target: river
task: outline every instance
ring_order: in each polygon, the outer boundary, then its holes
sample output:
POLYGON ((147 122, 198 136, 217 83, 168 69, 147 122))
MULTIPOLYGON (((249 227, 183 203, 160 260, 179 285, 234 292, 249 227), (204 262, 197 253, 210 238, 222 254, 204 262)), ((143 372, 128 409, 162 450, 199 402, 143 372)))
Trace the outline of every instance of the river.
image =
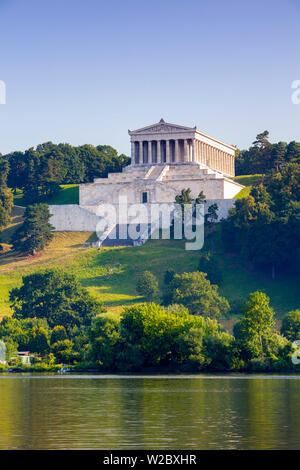
POLYGON ((54 375, 0 374, 0 449, 170 449, 300 449, 300 376, 256 375, 198 375, 132 376, 74 375, 60 376, 54 375))

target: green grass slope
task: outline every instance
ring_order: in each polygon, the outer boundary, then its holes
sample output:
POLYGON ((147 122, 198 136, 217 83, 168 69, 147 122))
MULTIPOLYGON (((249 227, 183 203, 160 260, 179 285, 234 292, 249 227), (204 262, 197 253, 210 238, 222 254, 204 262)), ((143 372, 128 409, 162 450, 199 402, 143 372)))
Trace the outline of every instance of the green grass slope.
POLYGON ((252 175, 246 175, 236 176, 234 179, 236 182, 245 186, 234 198, 235 199, 239 199, 247 196, 250 194, 252 186, 260 182, 263 176, 263 175, 259 174, 256 174, 252 175))
MULTIPOLYGON (((70 204, 79 204, 79 184, 70 184, 68 185, 61 185, 61 191, 57 195, 44 201, 49 204, 59 205, 70 204)), ((26 206, 26 202, 24 201, 23 194, 21 190, 17 190, 16 194, 14 196, 14 201, 15 205, 20 206, 26 206)))
MULTIPOLYGON (((38 269, 53 266, 63 266, 66 270, 75 274, 83 285, 96 297, 103 300, 108 309, 117 313, 121 311, 124 306, 144 301, 144 299, 137 295, 135 287, 138 274, 147 269, 157 275, 162 288, 164 272, 170 267, 179 272, 192 271, 197 270, 199 259, 199 252, 184 250, 184 241, 151 240, 141 247, 104 248, 100 250, 88 248, 83 244, 91 239, 94 234, 82 232, 64 233, 56 233, 50 245, 41 255, 33 257, 18 257, 10 250, 0 255, 0 316, 10 314, 9 295, 10 289, 21 284, 23 275, 38 269)), ((250 292, 261 290, 271 297, 271 303, 279 317, 288 311, 299 307, 299 278, 278 276, 276 280, 272 281, 269 275, 249 270, 242 264, 237 256, 228 255, 223 253, 216 239, 212 247, 222 266, 224 281, 220 289, 221 294, 228 298, 232 305, 239 304, 244 301, 250 292)))

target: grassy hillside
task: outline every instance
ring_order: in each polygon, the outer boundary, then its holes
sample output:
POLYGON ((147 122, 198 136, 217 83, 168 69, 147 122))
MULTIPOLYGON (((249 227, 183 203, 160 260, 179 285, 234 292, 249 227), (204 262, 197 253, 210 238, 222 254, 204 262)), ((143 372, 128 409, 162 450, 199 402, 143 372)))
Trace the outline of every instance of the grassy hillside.
POLYGON ((0 233, 0 243, 4 244, 3 247, 5 250, 10 248, 9 247, 4 245, 10 244, 9 243, 12 235, 18 227, 22 224, 24 211, 24 208, 14 206, 12 210, 11 217, 11 222, 6 229, 5 229, 1 232, 0 233))
MULTIPOLYGON (((71 184, 69 185, 61 185, 61 191, 56 195, 52 198, 47 199, 45 202, 49 204, 63 205, 64 204, 79 204, 79 185, 75 184, 71 184)), ((14 198, 14 203, 18 206, 27 206, 23 198, 23 194, 21 190, 17 190, 17 192, 14 198)))
POLYGON ((233 198, 238 199, 245 197, 249 195, 252 187, 255 184, 259 183, 261 180, 263 175, 259 174, 254 174, 256 175, 246 175, 236 176, 234 179, 236 182, 241 184, 246 187, 244 188, 233 198))
MULTIPOLYGON (((8 251, 0 255, 0 315, 10 314, 10 309, 8 297, 10 289, 21 284, 22 276, 37 269, 58 265, 77 275, 82 285, 86 287, 92 294, 103 300, 108 309, 119 313, 123 306, 132 304, 145 300, 137 295, 135 288, 137 275, 147 268, 157 276, 162 287, 164 273, 170 266, 178 272, 197 270, 199 256, 197 252, 185 251, 183 241, 151 240, 145 245, 141 247, 104 248, 100 250, 87 248, 84 244, 93 237, 93 233, 67 233, 56 233, 54 239, 44 253, 35 257, 16 257, 14 253, 8 251)), ((223 254, 219 246, 218 240, 214 240, 214 247, 223 269, 224 281, 220 291, 233 305, 241 303, 249 293, 259 289, 265 291, 271 298, 271 302, 279 317, 293 308, 299 307, 299 279, 284 277, 272 281, 268 275, 255 272, 245 268, 241 263, 238 257, 223 254)))
MULTIPOLYGON (((137 295, 135 288, 138 274, 146 269, 150 270, 157 276, 162 288, 164 272, 171 266, 176 272, 193 271, 198 269, 199 253, 185 250, 183 241, 152 240, 142 247, 104 248, 100 250, 88 248, 85 243, 93 239, 95 234, 87 232, 68 232, 56 233, 49 247, 41 254, 35 257, 16 256, 10 249, 9 241, 12 234, 22 221, 23 208, 15 207, 12 214, 12 221, 9 227, 1 233, 1 242, 4 250, 0 255, 0 316, 10 313, 9 296, 10 289, 21 284, 23 275, 39 269, 58 265, 77 275, 81 283, 94 295, 102 300, 110 311, 120 312, 124 306, 145 300, 137 295)), ((228 298, 234 311, 238 311, 237 306, 243 302, 251 291, 262 290, 271 298, 271 303, 279 317, 300 305, 299 278, 289 277, 279 274, 277 279, 272 281, 269 274, 256 272, 242 263, 238 256, 224 254, 218 229, 213 238, 206 237, 206 247, 214 251, 220 262, 223 271, 224 281, 220 289, 221 294, 228 298)), ((78 185, 66 185, 55 199, 47 202, 58 204, 78 204, 78 185)), ((237 176, 237 181, 246 186, 238 196, 250 190, 252 185, 261 179, 261 175, 237 176)), ((17 193, 16 203, 22 206, 22 193, 17 193)))

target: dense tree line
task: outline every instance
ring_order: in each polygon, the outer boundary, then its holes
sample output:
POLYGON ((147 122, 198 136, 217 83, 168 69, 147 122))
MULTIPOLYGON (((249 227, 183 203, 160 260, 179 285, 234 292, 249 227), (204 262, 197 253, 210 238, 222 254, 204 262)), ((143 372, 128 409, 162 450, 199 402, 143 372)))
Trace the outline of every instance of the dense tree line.
POLYGON ((270 306, 268 297, 259 291, 251 294, 243 306, 240 321, 236 324, 233 336, 227 333, 216 320, 190 314, 187 308, 181 305, 171 305, 166 308, 152 303, 126 308, 120 318, 116 316, 103 314, 95 318, 90 329, 88 355, 90 360, 104 370, 141 370, 147 367, 169 367, 187 371, 238 370, 269 370, 296 369, 291 360, 292 346, 288 339, 274 329, 274 312, 270 306))
POLYGON ((228 250, 237 252, 243 257, 259 267, 271 268, 273 278, 275 277, 277 268, 286 269, 299 273, 300 261, 300 163, 290 163, 281 167, 279 171, 266 176, 263 184, 259 184, 253 187, 249 196, 235 201, 235 208, 231 210, 228 218, 222 222, 222 231, 224 243, 228 250))
POLYGON ((265 131, 257 135, 256 139, 248 150, 237 151, 235 162, 236 175, 263 174, 274 171, 278 171, 281 166, 287 163, 300 163, 300 142, 293 141, 289 143, 284 142, 280 142, 273 144, 269 141, 269 131, 265 131))
MULTIPOLYGON (((138 371, 148 368, 168 368, 187 371, 236 370, 298 370, 291 360, 293 352, 292 342, 300 337, 300 311, 289 312, 283 320, 281 334, 275 329, 274 312, 269 303, 269 298, 262 292, 252 293, 241 308, 239 320, 235 325, 233 335, 227 333, 215 317, 225 314, 229 306, 227 300, 219 296, 209 283, 204 273, 185 273, 179 276, 171 270, 165 273, 165 285, 171 295, 168 300, 181 302, 161 306, 154 303, 141 304, 125 308, 121 316, 105 313, 102 304, 91 297, 72 275, 58 269, 49 269, 24 276, 22 285, 12 290, 10 296, 14 313, 12 317, 4 317, 0 323, 0 340, 5 343, 8 356, 19 349, 31 351, 44 364, 76 363, 106 371, 138 371), (187 286, 187 274, 191 279, 191 286, 187 286)), ((158 287, 148 272, 144 278, 143 289, 148 285, 158 287)))
POLYGON ((4 228, 9 224, 10 220, 10 216, 13 205, 13 195, 7 185, 7 180, 9 171, 9 167, 8 163, 5 159, 0 156, 0 230, 4 228))
POLYGON ((7 180, 8 186, 14 190, 19 189, 23 189, 25 198, 29 202, 39 202, 59 191, 59 186, 63 184, 91 182, 94 178, 106 177, 109 172, 117 172, 121 171, 123 167, 129 164, 130 160, 125 154, 118 155, 117 151, 113 147, 105 145, 94 146, 90 145, 84 145, 76 147, 62 143, 57 145, 50 142, 48 142, 29 149, 24 152, 13 152, 2 157, 9 163, 9 168, 7 180))

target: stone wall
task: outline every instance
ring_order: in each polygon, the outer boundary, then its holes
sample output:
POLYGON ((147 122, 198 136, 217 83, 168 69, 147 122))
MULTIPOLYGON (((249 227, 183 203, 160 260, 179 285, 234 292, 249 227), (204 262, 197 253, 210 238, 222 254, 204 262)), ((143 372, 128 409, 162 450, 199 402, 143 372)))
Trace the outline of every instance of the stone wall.
POLYGON ((218 218, 218 222, 222 219, 226 219, 228 216, 229 210, 233 208, 235 200, 233 199, 210 199, 206 201, 205 206, 205 214, 207 213, 209 206, 210 206, 216 203, 218 206, 218 212, 217 210, 218 218))
MULTIPOLYGON (((50 205, 49 209, 52 216, 50 220, 56 231, 80 231, 95 232, 98 223, 102 218, 96 214, 97 210, 97 206, 91 207, 87 209, 76 205, 50 205)), ((215 203, 218 205, 218 219, 227 218, 228 212, 234 205, 234 200, 230 199, 208 199, 205 204, 205 212, 206 214, 209 206, 215 203)))
POLYGON ((81 231, 94 232, 96 228, 97 223, 101 218, 95 214, 86 210, 78 205, 50 205, 49 208, 50 212, 52 215, 50 222, 54 227, 56 231, 75 231, 73 232, 81 231))

